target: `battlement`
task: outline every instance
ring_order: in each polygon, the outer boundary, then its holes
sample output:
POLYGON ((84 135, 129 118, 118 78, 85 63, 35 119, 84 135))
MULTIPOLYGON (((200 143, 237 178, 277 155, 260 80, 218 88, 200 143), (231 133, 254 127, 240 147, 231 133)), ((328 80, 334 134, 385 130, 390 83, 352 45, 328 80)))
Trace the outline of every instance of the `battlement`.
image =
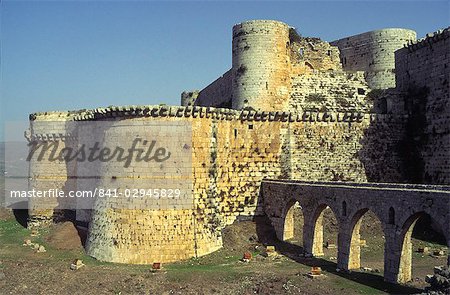
POLYGON ((267 111, 245 110, 235 110, 226 108, 222 108, 191 106, 144 105, 130 105, 126 106, 114 106, 103 108, 97 108, 89 110, 54 112, 43 112, 30 114, 30 121, 42 120, 45 121, 52 121, 56 115, 69 121, 90 121, 119 118, 143 118, 147 117, 156 118, 188 118, 199 119, 204 118, 208 119, 232 121, 279 122, 337 122, 360 123, 364 120, 372 121, 389 121, 406 117, 404 115, 369 113, 351 111, 345 112, 333 112, 305 111, 300 113, 285 111, 267 111))
MULTIPOLYGON (((289 28, 289 25, 281 21, 277 20, 257 19, 253 19, 255 20, 249 20, 238 23, 233 26, 233 28, 237 28, 235 29, 237 35, 243 34, 247 34, 244 32, 238 32, 237 30, 238 28, 242 28, 247 26, 256 27, 266 28, 266 29, 270 27, 277 27, 283 29, 289 28)), ((233 38, 236 37, 233 33, 233 38)))
POLYGON ((403 46, 408 49, 409 52, 413 52, 421 48, 428 46, 445 39, 449 38, 450 34, 450 27, 446 27, 448 28, 438 30, 434 32, 430 33, 427 33, 425 37, 417 40, 410 41, 406 44, 403 46))

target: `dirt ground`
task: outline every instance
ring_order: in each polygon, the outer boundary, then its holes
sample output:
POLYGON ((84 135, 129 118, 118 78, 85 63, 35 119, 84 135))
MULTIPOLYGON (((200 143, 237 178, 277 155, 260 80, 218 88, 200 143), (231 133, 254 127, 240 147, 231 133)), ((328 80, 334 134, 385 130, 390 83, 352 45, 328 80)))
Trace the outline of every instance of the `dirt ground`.
MULTIPOLYGON (((380 229, 370 217, 362 223, 362 238, 366 238, 368 247, 362 249, 361 257, 363 266, 371 267, 372 271, 357 271, 349 273, 336 272, 336 249, 325 249, 325 256, 321 258, 301 258, 301 226, 296 226, 294 239, 287 242, 277 241, 273 232, 265 218, 235 223, 223 230, 224 247, 219 251, 197 259, 164 265, 161 271, 153 272, 150 265, 126 265, 100 262, 86 255, 82 247, 83 233, 69 222, 56 225, 46 230, 41 230, 34 236, 30 230, 23 227, 9 211, 0 212, 0 294, 195 294, 387 294, 412 294, 420 292, 420 288, 426 285, 423 280, 425 275, 432 272, 433 266, 445 264, 446 258, 434 258, 430 256, 414 253, 413 261, 414 267, 413 273, 414 281, 407 285, 402 286, 384 283, 382 278, 383 256, 383 238, 380 229), (311 279, 306 276, 312 266, 322 266, 324 277, 311 279), (46 247, 46 253, 37 253, 32 247, 21 245, 27 239, 46 247), (266 245, 274 245, 279 254, 273 257, 262 256, 266 245), (85 266, 75 271, 70 269, 70 264, 75 259, 82 259, 85 266), (254 258, 248 263, 240 261, 245 251, 251 252, 254 258)), ((333 225, 332 215, 326 213, 324 238, 332 242, 336 237, 336 224, 333 225)), ((414 239, 414 245, 427 244, 433 248, 442 246, 414 239)), ((301 224, 300 214, 295 214, 296 224, 301 224)))

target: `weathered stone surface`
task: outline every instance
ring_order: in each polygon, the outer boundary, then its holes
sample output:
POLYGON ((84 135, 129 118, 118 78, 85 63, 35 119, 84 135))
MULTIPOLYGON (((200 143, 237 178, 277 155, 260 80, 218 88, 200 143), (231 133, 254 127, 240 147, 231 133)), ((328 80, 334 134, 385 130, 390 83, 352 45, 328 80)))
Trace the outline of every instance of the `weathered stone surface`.
POLYGON ((348 71, 362 71, 366 72, 366 78, 371 89, 384 89, 396 87, 394 70, 395 66, 394 52, 401 48, 409 42, 416 40, 416 32, 405 29, 382 29, 352 36, 331 42, 332 45, 337 46, 340 50, 340 56, 344 69, 348 71))
POLYGON ((397 51, 395 55, 396 59, 396 75, 398 90, 402 92, 407 110, 410 116, 421 125, 411 122, 411 129, 415 128, 412 136, 417 137, 416 142, 410 142, 418 148, 416 161, 421 162, 423 167, 418 176, 420 181, 426 183, 450 183, 450 64, 450 29, 447 28, 397 51))

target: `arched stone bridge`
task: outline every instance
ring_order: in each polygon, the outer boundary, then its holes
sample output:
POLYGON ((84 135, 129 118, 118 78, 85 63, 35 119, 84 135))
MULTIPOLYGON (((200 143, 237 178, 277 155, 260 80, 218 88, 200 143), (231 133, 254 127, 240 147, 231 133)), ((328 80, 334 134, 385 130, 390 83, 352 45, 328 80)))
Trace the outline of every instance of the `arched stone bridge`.
MULTIPOLYGON (((303 233, 303 246, 305 253, 315 256, 323 256, 323 212, 328 206, 333 211, 339 224, 337 268, 343 270, 356 269, 360 267, 360 235, 359 230, 363 214, 370 210, 375 213, 382 225, 385 237, 384 258, 384 281, 403 283, 411 280, 411 271, 412 253, 411 234, 417 220, 424 215, 429 215, 433 221, 440 225, 448 245, 450 246, 450 187, 429 185, 389 184, 333 182, 309 182, 286 180, 263 180, 261 190, 265 214, 269 217, 279 239, 285 240, 293 237, 293 213, 291 209, 296 201, 300 204, 304 218, 303 233)), ((447 259, 450 265, 450 255, 447 259)))

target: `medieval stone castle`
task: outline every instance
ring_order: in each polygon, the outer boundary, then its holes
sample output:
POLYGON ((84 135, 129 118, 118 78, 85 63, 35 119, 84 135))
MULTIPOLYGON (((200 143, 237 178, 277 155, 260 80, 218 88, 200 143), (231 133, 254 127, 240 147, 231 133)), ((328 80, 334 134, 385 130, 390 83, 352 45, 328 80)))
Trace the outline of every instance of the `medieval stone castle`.
MULTIPOLYGON (((374 211, 382 223, 386 235, 385 258, 385 280, 403 282, 410 279, 411 251, 410 239, 412 228, 421 214, 429 214, 440 226, 450 244, 450 164, 450 79, 449 29, 440 30, 417 41, 415 31, 403 29, 383 29, 345 38, 328 43, 317 38, 300 36, 292 27, 279 21, 253 20, 234 25, 232 33, 232 68, 201 91, 182 92, 181 106, 136 106, 112 107, 78 111, 36 113, 29 116, 33 124, 29 136, 30 141, 60 141, 59 148, 76 144, 77 140, 58 124, 39 128, 38 122, 78 122, 107 121, 117 125, 116 131, 100 130, 105 145, 128 140, 137 129, 146 133, 145 125, 119 128, 125 122, 160 122, 189 124, 193 131, 188 143, 192 164, 189 178, 193 199, 190 207, 167 207, 133 210, 119 208, 113 202, 101 201, 90 210, 76 210, 76 219, 88 226, 87 254, 104 261, 141 264, 156 262, 171 262, 212 253, 222 246, 221 230, 238 219, 267 214, 281 240, 291 236, 290 208, 295 200, 301 204, 305 218, 304 243, 305 251, 312 255, 321 255, 322 212, 327 206, 332 209, 340 223, 338 265, 342 269, 359 268, 359 224, 361 216, 368 210, 374 211)), ((61 162, 32 160, 30 166, 30 186, 41 189, 58 187, 64 190, 87 186, 76 178, 78 167, 61 162)), ((113 162, 104 162, 97 168, 102 177, 89 185, 94 186, 113 186, 118 189, 142 186, 154 176, 154 171, 142 162, 136 162, 127 170, 113 162)), ((56 210, 39 208, 32 201, 29 205, 30 226, 43 224, 54 217, 56 210)), ((159 175, 164 179, 173 180, 178 173, 175 168, 172 173, 159 175)))

